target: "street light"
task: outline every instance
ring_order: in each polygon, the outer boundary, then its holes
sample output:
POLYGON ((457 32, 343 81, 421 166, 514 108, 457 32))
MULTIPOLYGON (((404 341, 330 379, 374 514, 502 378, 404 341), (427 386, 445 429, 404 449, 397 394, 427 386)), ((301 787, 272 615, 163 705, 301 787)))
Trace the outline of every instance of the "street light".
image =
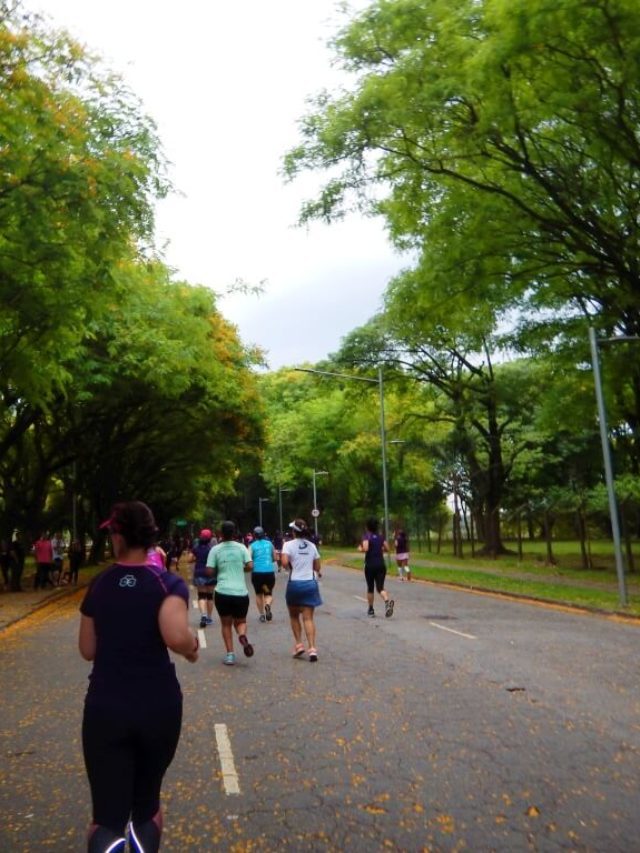
POLYGON ((317 520, 318 516, 317 502, 316 489, 316 476, 328 475, 329 472, 325 471, 316 471, 314 468, 313 473, 313 508, 314 526, 316 541, 318 537, 318 524, 317 520))
POLYGON ((266 502, 269 502, 269 498, 267 498, 259 497, 259 526, 262 527, 263 525, 262 508, 262 504, 266 502))
POLYGON ((598 344, 631 341, 638 341, 640 338, 632 336, 618 336, 598 339, 594 327, 589 327, 589 337, 598 411, 600 432, 611 523, 614 548, 616 570, 618 579, 619 595, 621 605, 627 605, 627 595, 621 539, 617 505, 614 485, 613 470, 609 440, 605 405, 599 361, 598 344))
POLYGON ((380 412, 380 427, 382 466, 383 488, 384 514, 384 530, 386 542, 389 542, 389 514, 387 480, 386 441, 383 380, 382 367, 378 365, 378 379, 373 378, 306 368, 295 368, 297 371, 320 375, 336 377, 348 380, 377 384, 379 388, 380 412))
POLYGON ((283 488, 279 486, 278 489, 279 513, 280 533, 283 534, 283 516, 282 493, 285 492, 289 492, 293 490, 290 488, 283 488))

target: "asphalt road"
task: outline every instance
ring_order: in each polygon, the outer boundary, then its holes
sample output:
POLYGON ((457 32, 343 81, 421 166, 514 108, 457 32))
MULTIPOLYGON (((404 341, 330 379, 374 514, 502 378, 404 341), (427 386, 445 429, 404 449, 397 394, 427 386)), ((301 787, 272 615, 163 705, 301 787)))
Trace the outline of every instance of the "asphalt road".
MULTIPOLYGON (((323 584, 324 605, 317 611, 319 663, 291 659, 292 642, 283 604, 284 578, 279 575, 273 623, 259 624, 252 605, 249 633, 257 654, 225 668, 218 622, 205 630, 207 644, 197 665, 176 662, 185 695, 185 718, 179 751, 164 783, 165 850, 397 851, 640 851, 640 682, 638 670, 640 626, 419 583, 387 582, 397 607, 393 617, 367 618, 362 575, 351 570, 327 567, 323 584)), ((76 651, 78 595, 57 601, 0 635, 0 851, 82 851, 90 806, 80 746, 80 720, 88 670, 76 651)))

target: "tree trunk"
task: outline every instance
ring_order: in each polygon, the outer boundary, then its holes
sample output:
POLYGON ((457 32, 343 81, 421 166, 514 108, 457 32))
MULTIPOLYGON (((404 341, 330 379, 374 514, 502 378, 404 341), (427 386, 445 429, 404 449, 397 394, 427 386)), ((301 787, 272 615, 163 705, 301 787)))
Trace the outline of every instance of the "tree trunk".
POLYGON ((627 572, 635 572, 635 566, 632 545, 632 541, 630 533, 628 521, 627 506, 626 502, 620 502, 620 513, 622 525, 622 529, 625 546, 626 562, 627 572))
POLYGON ((582 567, 586 570, 592 569, 586 544, 586 528, 584 514, 581 508, 579 508, 576 513, 576 517, 581 553, 582 567))
POLYGON ((547 556, 546 561, 547 565, 555 565, 556 561, 553 554, 552 548, 551 525, 549 512, 545 508, 544 515, 544 532, 546 544, 547 556))
POLYGON ((473 559, 476 555, 475 543, 474 520, 473 510, 470 513, 470 535, 471 553, 473 559))
POLYGON ((517 530, 518 552, 518 557, 520 562, 522 562, 523 558, 522 528, 522 521, 520 513, 518 513, 517 520, 517 530))

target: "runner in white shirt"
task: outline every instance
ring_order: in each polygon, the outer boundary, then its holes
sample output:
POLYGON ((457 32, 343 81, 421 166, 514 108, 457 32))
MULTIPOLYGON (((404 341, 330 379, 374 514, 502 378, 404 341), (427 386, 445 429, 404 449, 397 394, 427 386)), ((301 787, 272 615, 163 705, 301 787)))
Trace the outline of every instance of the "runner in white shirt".
POLYGON ((282 566, 290 572, 286 593, 286 598, 295 645, 293 655, 297 659, 304 655, 305 649, 302 639, 302 626, 303 624, 308 646, 308 661, 315 662, 319 659, 315 643, 316 636, 314 618, 314 608, 322 604, 317 578, 321 577, 321 564, 319 552, 314 544, 307 537, 307 527, 305 521, 297 518, 289 526, 294 535, 293 539, 284 543, 282 551, 282 566))

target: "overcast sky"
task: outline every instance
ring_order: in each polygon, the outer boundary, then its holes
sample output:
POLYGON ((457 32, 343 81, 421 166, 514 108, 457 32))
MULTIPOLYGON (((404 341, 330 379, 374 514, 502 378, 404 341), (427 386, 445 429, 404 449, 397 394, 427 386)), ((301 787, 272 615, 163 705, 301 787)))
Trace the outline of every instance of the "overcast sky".
MULTIPOLYGON (((171 179, 181 194, 159 204, 157 215, 157 244, 165 245, 165 260, 190 282, 204 284, 220 292, 239 277, 252 284, 266 279, 266 293, 261 297, 226 297, 219 307, 238 327, 243 341, 264 347, 271 368, 319 359, 339 348, 340 338, 376 312, 387 281, 403 264, 390 247, 380 222, 354 217, 333 226, 315 224, 307 229, 294 228, 302 199, 311 194, 319 179, 309 175, 287 186, 278 173, 283 154, 298 141, 297 121, 305 111, 305 98, 323 88, 334 88, 342 79, 325 44, 343 20, 335 0, 245 0, 241 3, 198 0, 164 3, 153 0, 26 0, 30 8, 41 11, 103 57, 111 68, 121 73, 157 124, 165 153, 172 164, 171 179)), ((364 0, 352 0, 353 9, 368 5, 364 0)))

